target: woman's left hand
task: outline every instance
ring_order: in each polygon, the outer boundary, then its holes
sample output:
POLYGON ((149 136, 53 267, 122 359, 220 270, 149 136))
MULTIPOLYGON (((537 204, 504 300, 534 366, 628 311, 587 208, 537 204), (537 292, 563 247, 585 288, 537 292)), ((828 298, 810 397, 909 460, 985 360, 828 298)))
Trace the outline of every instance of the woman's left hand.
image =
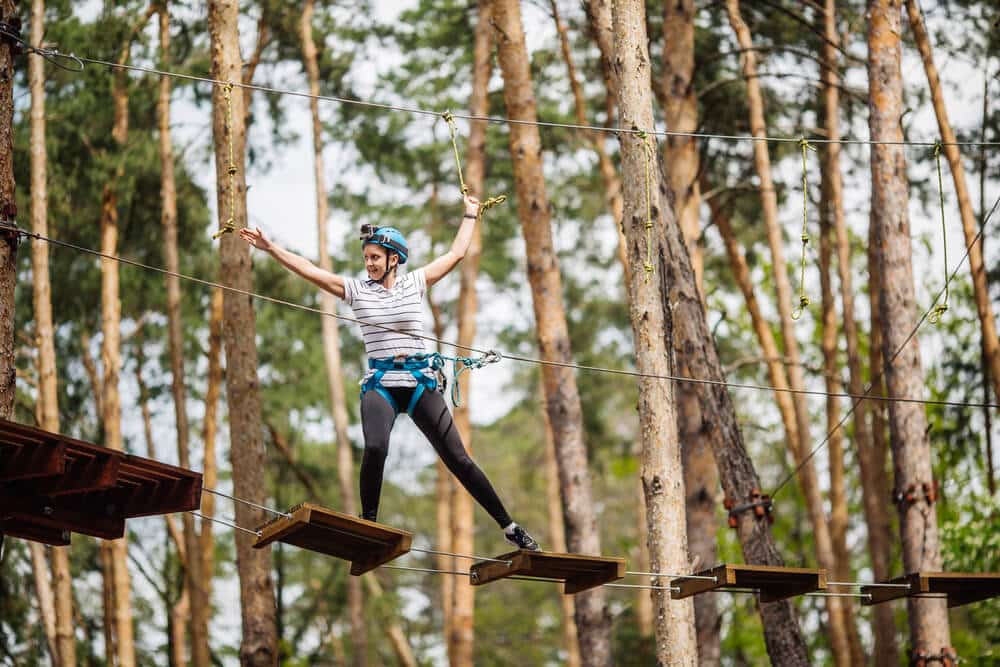
POLYGON ((478 199, 471 195, 464 195, 465 213, 466 216, 477 216, 480 208, 480 203, 478 199))

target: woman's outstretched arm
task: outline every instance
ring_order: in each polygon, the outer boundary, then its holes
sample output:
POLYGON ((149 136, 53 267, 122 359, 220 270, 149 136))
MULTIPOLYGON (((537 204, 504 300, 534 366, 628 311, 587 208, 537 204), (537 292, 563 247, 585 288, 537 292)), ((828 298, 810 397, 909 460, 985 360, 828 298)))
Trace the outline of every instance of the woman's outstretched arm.
POLYGON ((431 286, 452 270, 465 256, 471 244, 480 204, 477 198, 468 195, 464 197, 465 206, 465 212, 458 232, 449 251, 432 261, 424 267, 427 286, 431 286))
POLYGON ((267 252, 286 268, 339 298, 345 298, 345 283, 343 277, 324 270, 299 255, 281 247, 276 243, 268 239, 259 228, 252 229, 246 228, 240 230, 240 237, 256 248, 267 252))

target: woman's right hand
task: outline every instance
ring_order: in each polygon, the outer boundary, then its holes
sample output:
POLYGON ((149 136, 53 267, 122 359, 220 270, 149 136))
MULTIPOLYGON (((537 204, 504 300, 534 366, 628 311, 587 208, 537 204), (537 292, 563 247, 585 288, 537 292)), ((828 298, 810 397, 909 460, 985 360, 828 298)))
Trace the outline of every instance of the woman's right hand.
POLYGON ((241 238, 249 243, 254 247, 261 250, 268 251, 272 250, 272 243, 266 237, 259 227, 252 230, 248 228, 243 228, 238 231, 241 238))

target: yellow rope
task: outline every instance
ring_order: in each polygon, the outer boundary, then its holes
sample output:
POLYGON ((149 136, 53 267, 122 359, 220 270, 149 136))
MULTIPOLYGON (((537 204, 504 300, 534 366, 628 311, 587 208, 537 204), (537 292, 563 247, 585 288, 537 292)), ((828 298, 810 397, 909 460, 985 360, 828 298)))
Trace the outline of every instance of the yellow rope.
POLYGON ((652 243, 652 229, 654 225, 652 213, 652 196, 651 175, 653 160, 655 156, 655 143, 651 136, 645 131, 640 131, 636 134, 643 142, 644 151, 646 155, 645 170, 646 218, 645 222, 646 244, 647 255, 644 264, 645 280, 648 284, 651 275, 654 271, 652 243))
POLYGON ((226 132, 228 139, 229 162, 228 166, 229 194, 230 198, 229 217, 212 237, 214 241, 225 234, 234 232, 236 228, 235 220, 236 202, 236 195, 235 176, 237 172, 234 156, 232 99, 233 83, 225 83, 224 92, 227 109, 226 132))
POLYGON ((944 273, 944 298, 942 303, 936 305, 928 317, 929 322, 933 324, 939 323, 944 313, 948 310, 949 288, 949 280, 947 256, 947 236, 945 214, 941 160, 941 153, 942 145, 939 140, 935 145, 934 150, 938 178, 942 233, 943 247, 944 273))
POLYGON ((799 304, 791 314, 792 320, 798 320, 810 304, 810 300, 805 291, 806 249, 810 240, 808 232, 808 171, 807 150, 817 150, 807 139, 801 138, 799 142, 802 155, 803 222, 801 235, 800 278, 799 304))
MULTIPOLYGON (((457 133, 455 119, 450 111, 445 111, 440 115, 448 124, 460 185, 460 189, 464 197, 469 195, 469 189, 464 180, 463 173, 457 141, 457 133)), ((495 197, 490 197, 480 202, 480 206, 477 213, 477 222, 481 222, 486 211, 496 206, 505 202, 507 197, 504 193, 495 197)))

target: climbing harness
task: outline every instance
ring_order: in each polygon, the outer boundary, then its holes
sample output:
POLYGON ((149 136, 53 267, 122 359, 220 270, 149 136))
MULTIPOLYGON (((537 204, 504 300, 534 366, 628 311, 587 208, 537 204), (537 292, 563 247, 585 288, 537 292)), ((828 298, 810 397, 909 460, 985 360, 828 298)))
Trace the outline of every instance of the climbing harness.
POLYGON ((440 385, 442 393, 447 386, 447 379, 442 371, 446 361, 453 361, 451 399, 456 408, 461 404, 461 398, 458 377, 467 370, 476 369, 501 360, 503 356, 498 352, 491 350, 481 357, 473 358, 460 356, 450 357, 436 352, 432 353, 377 359, 369 359, 369 368, 375 371, 362 385, 361 395, 373 390, 380 394, 389 404, 397 415, 401 412, 391 393, 380 383, 386 372, 395 371, 407 371, 416 379, 417 385, 407 406, 405 412, 411 415, 424 391, 436 391, 440 385), (422 371, 429 368, 435 375, 429 375, 422 371))
POLYGON ((654 271, 652 244, 652 229, 654 225, 652 217, 652 196, 651 175, 652 165, 655 155, 655 144, 653 139, 645 130, 641 130, 637 132, 638 139, 642 140, 646 157, 645 166, 645 181, 646 213, 645 224, 647 256, 643 266, 645 273, 645 280, 648 284, 651 275, 654 271))
POLYGON ((810 300, 805 291, 806 249, 810 240, 808 232, 808 197, 807 150, 817 150, 804 136, 799 142, 802 158, 803 222, 801 236, 800 283, 799 304, 791 314, 792 320, 798 320, 810 304, 810 300))
MULTIPOLYGON (((454 116, 450 111, 445 111, 441 115, 448 125, 459 179, 460 187, 463 196, 467 196, 470 191, 464 180, 457 142, 457 134, 454 116)), ((496 206, 505 202, 507 198, 504 193, 495 197, 490 197, 481 202, 477 214, 476 219, 477 223, 481 221, 486 211, 496 206)))
POLYGON ((212 239, 217 241, 223 234, 235 232, 236 227, 235 221, 236 201, 236 195, 235 176, 237 172, 234 156, 232 99, 233 83, 229 82, 223 88, 227 108, 226 131, 228 142, 229 162, 227 167, 229 188, 229 217, 213 235, 212 239))
POLYGON ((939 191, 939 199, 941 218, 943 249, 944 273, 944 295, 943 302, 935 306, 928 317, 928 321, 932 324, 937 324, 948 309, 949 289, 949 280, 947 256, 947 234, 945 218, 945 214, 941 160, 941 153, 942 145, 940 140, 934 145, 934 155, 936 163, 939 191))

